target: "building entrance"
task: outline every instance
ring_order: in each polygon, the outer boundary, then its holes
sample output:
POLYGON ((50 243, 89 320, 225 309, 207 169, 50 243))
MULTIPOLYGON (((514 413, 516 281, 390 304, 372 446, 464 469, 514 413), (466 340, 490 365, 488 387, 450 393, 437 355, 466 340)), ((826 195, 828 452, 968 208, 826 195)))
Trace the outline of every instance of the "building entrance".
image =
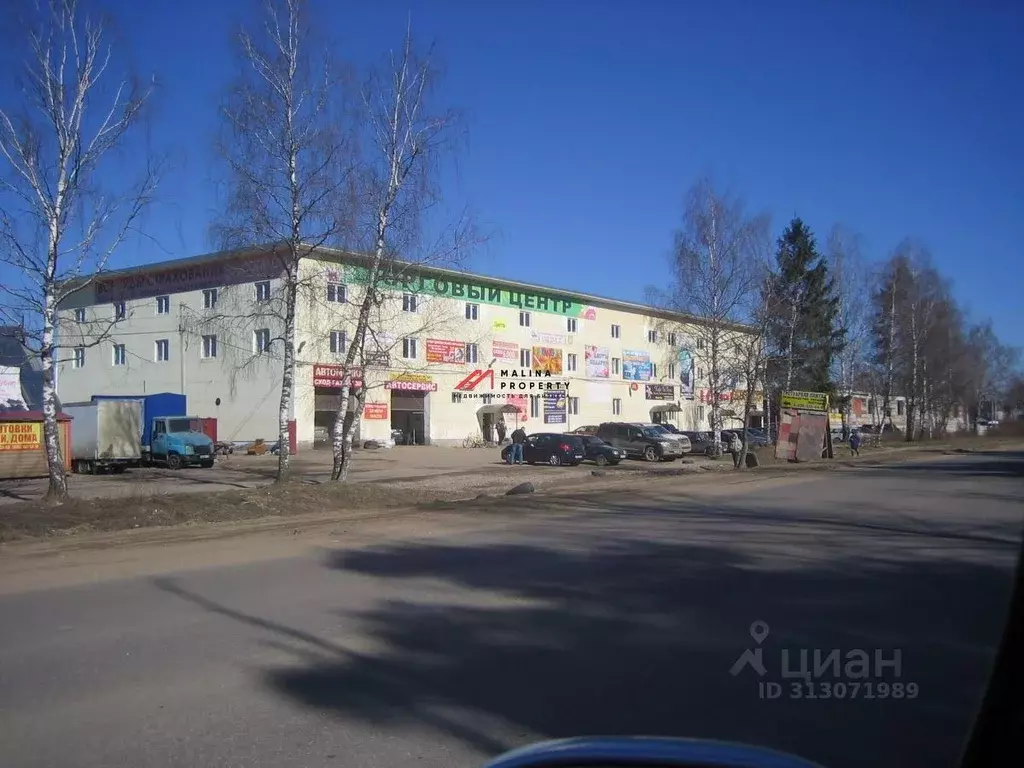
POLYGON ((403 391, 391 390, 391 423, 392 433, 397 444, 408 445, 428 445, 427 424, 426 416, 427 410, 427 392, 403 391))

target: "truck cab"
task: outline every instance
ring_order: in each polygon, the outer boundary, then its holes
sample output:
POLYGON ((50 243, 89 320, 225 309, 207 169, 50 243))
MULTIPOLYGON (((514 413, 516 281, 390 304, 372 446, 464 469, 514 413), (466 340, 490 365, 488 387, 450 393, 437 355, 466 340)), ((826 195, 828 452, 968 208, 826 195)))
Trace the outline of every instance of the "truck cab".
POLYGON ((177 469, 188 466, 214 467, 214 451, 212 439, 201 431, 201 421, 198 417, 182 416, 162 416, 152 419, 148 461, 155 463, 165 463, 170 469, 177 469))

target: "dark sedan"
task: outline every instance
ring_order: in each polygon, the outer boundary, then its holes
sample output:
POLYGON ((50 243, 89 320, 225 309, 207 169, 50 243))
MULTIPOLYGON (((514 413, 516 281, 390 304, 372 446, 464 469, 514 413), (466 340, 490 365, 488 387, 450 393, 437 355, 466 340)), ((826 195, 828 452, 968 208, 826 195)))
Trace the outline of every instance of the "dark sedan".
POLYGON ((626 452, 611 445, 600 438, 593 436, 582 436, 582 440, 584 444, 585 452, 585 459, 591 461, 600 466, 615 465, 626 458, 626 452))
MULTIPOLYGON (((545 463, 554 466, 567 465, 576 466, 586 459, 584 444, 579 436, 574 435, 551 433, 537 433, 528 436, 523 448, 523 457, 525 462, 529 464, 545 463)), ((512 448, 510 444, 504 447, 501 453, 502 460, 507 462, 512 448)))

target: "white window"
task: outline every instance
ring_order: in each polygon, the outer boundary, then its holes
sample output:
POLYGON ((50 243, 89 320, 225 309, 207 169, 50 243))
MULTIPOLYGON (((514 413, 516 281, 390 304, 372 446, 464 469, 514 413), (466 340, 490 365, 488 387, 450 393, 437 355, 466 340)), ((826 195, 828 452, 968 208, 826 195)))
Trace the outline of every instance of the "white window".
POLYGON ((519 325, 522 327, 531 327, 531 319, 530 312, 524 311, 520 311, 519 316, 519 325))
POLYGON ((417 355, 417 340, 414 338, 403 338, 403 349, 402 356, 406 359, 416 359, 417 355))
POLYGON ((218 298, 218 289, 213 288, 211 289, 205 289, 203 293, 204 309, 213 309, 216 307, 218 298))
POLYGON ((255 284, 255 300, 258 302, 265 302, 270 300, 270 281, 261 281, 256 283, 255 284))
POLYGON ((259 329, 254 332, 254 352, 257 354, 262 354, 268 352, 270 349, 271 344, 270 331, 269 329, 259 329))
POLYGON ((705 379, 704 378, 704 370, 702 367, 698 367, 697 372, 697 378, 701 380, 705 379))
POLYGON ((568 415, 579 416, 579 397, 568 397, 568 415))
POLYGON ((668 378, 673 379, 675 378, 676 372, 675 363, 668 363, 668 378))
POLYGON ((474 321, 479 319, 479 305, 474 303, 466 303, 465 308, 465 319, 474 321))
POLYGON ((576 333, 578 330, 578 323, 576 318, 571 318, 566 318, 567 322, 566 324, 568 333, 576 333))
POLYGON ((169 361, 170 354, 169 353, 169 340, 165 339, 160 339, 155 341, 155 358, 157 362, 165 362, 169 361))
POLYGON ((897 415, 900 416, 904 415, 904 408, 905 404, 904 401, 897 401, 897 415))
POLYGON ((652 363, 652 378, 657 378, 658 376, 658 372, 657 365, 656 363, 652 363))
POLYGON ((612 401, 612 414, 616 416, 621 415, 621 398, 614 398, 612 401))
POLYGON ((613 324, 611 327, 611 337, 616 339, 620 338, 621 333, 621 329, 619 325, 613 324))
POLYGON ((344 354, 347 350, 347 336, 345 331, 340 331, 336 330, 330 332, 330 352, 333 354, 344 354))
POLYGON ((705 347, 704 339, 702 338, 698 338, 696 342, 696 349, 699 350, 703 350, 705 347))
POLYGON ((84 308, 79 308, 75 310, 75 318, 76 322, 83 323, 86 319, 86 312, 84 308))
POLYGON ((331 283, 326 286, 326 298, 328 303, 345 303, 347 299, 346 285, 341 284, 331 283))
POLYGON ((156 299, 156 311, 158 315, 165 315, 170 313, 170 296, 158 296, 156 299))
POLYGON ((405 293, 403 296, 403 311, 414 313, 417 311, 417 297, 415 294, 405 293))
POLYGON ((85 365, 85 347, 76 347, 74 350, 73 367, 77 369, 83 368, 85 365))
POLYGON ((217 335, 204 335, 203 340, 202 357, 205 359, 217 358, 217 335))
POLYGON ((566 368, 568 372, 573 372, 577 371, 577 355, 574 353, 569 353, 566 357, 566 368))
POLYGON ((531 418, 540 418, 540 397, 536 395, 530 395, 530 414, 531 418))
POLYGON ((668 342, 670 346, 675 346, 677 339, 675 332, 670 332, 668 335, 668 342))
POLYGON ((466 362, 474 364, 478 362, 478 348, 477 344, 471 343, 466 345, 466 362))
POLYGON ((521 368, 530 368, 531 364, 531 349, 520 349, 520 364, 521 368))
POLYGON ((122 366, 126 365, 127 356, 126 351, 126 346, 123 344, 114 344, 113 346, 112 365, 117 366, 122 366))
POLYGON ((705 410, 704 406, 697 406, 697 418, 698 424, 702 424, 704 420, 705 416, 705 410))
POLYGON ((113 305, 114 309, 114 320, 121 320, 125 319, 126 313, 126 306, 125 302, 121 301, 122 302, 117 302, 113 305))
POLYGON ((647 334, 648 342, 651 343, 657 343, 658 338, 658 334, 656 330, 648 330, 647 334))
POLYGON ((612 369, 611 373, 614 375, 620 375, 620 358, 612 358, 611 362, 612 364, 612 369))

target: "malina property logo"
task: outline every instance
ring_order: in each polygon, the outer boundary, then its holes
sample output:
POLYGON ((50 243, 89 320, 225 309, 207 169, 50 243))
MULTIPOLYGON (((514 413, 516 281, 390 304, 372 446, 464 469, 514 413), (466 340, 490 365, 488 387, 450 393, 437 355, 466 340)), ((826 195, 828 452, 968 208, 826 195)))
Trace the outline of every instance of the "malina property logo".
POLYGON ((509 393, 524 391, 530 392, 567 391, 570 385, 569 380, 554 376, 550 371, 527 369, 500 369, 496 377, 494 369, 478 369, 471 372, 454 387, 455 391, 465 393, 479 391, 479 387, 486 381, 490 390, 509 393))

